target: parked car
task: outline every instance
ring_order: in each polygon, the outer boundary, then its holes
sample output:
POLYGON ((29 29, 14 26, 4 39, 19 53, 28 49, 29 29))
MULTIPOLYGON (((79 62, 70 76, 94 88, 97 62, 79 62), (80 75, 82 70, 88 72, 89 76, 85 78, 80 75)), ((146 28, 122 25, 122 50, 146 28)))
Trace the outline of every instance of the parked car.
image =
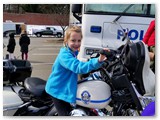
POLYGON ((62 37, 63 33, 63 31, 61 30, 59 30, 53 27, 46 27, 46 29, 44 29, 34 32, 34 33, 37 37, 41 37, 43 35, 50 35, 55 36, 59 38, 62 37))

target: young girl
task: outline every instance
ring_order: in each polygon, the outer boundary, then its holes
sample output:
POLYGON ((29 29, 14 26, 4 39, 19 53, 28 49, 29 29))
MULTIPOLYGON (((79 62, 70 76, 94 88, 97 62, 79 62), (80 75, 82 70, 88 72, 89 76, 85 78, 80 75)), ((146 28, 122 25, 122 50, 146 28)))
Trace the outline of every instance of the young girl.
POLYGON ((16 44, 14 36, 14 33, 10 33, 12 34, 9 34, 9 38, 10 36, 9 41, 7 46, 7 50, 9 53, 9 59, 14 59, 14 53, 13 55, 15 48, 16 44))
POLYGON ((21 37, 19 39, 19 43, 21 50, 22 55, 21 53, 22 60, 26 59, 25 60, 29 59, 28 58, 28 47, 30 43, 30 39, 27 35, 27 33, 24 29, 21 34, 21 37), (24 57, 25 55, 25 59, 24 57))
MULTIPOLYGON (((58 112, 58 115, 61 116, 66 116, 70 114, 71 108, 70 104, 72 103, 76 103, 77 84, 78 78, 78 74, 84 74, 90 72, 91 70, 95 70, 101 67, 102 64, 105 59, 106 61, 106 57, 102 55, 101 54, 99 58, 94 58, 87 62, 82 62, 77 59, 78 51, 80 47, 81 43, 82 35, 81 29, 78 27, 70 27, 66 32, 66 34, 64 40, 64 47, 61 48, 59 53, 52 68, 52 71, 48 79, 45 90, 49 94, 53 97, 53 101, 58 112)), ((107 48, 106 51, 109 51, 107 48)))

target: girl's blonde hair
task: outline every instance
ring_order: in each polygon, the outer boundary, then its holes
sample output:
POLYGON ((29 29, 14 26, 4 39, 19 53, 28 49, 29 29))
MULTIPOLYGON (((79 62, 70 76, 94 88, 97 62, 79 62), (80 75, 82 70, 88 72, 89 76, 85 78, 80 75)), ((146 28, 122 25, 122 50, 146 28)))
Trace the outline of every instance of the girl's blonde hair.
POLYGON ((21 34, 27 34, 27 31, 26 30, 22 30, 21 34))
POLYGON ((69 39, 72 32, 80 33, 81 35, 81 39, 82 37, 82 32, 80 27, 78 26, 73 26, 71 27, 70 27, 66 30, 63 44, 66 46, 67 43, 69 39))

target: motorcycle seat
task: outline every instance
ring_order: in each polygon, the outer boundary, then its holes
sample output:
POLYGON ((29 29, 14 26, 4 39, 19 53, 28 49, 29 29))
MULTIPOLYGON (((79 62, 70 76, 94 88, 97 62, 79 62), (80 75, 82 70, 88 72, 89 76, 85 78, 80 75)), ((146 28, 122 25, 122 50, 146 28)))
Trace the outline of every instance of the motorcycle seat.
POLYGON ((144 46, 142 42, 136 42, 138 43, 131 44, 126 52, 126 57, 124 61, 125 66, 127 66, 127 67, 132 74, 131 77, 133 82, 136 83, 136 84, 138 88, 138 90, 142 95, 145 94, 145 90, 143 82, 143 70, 145 58, 145 51, 144 46))
POLYGON ((36 96, 42 96, 42 95, 45 91, 45 89, 46 81, 40 78, 34 77, 29 77, 25 79, 24 85, 27 90, 32 94, 36 96))

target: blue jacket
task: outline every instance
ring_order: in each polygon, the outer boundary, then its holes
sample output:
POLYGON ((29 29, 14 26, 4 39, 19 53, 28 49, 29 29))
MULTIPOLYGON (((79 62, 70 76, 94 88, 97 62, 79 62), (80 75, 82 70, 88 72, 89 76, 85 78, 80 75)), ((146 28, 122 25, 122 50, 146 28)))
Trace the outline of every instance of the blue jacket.
POLYGON ((82 74, 90 72, 91 70, 95 70, 99 68, 103 64, 98 62, 98 58, 94 58, 87 62, 82 62, 77 59, 78 51, 74 53, 73 52, 70 48, 64 47, 63 46, 60 50, 60 52, 58 55, 52 68, 52 71, 47 81, 45 89, 47 93, 56 98, 70 103, 74 103, 76 102, 77 84, 78 78, 78 74, 82 74))

